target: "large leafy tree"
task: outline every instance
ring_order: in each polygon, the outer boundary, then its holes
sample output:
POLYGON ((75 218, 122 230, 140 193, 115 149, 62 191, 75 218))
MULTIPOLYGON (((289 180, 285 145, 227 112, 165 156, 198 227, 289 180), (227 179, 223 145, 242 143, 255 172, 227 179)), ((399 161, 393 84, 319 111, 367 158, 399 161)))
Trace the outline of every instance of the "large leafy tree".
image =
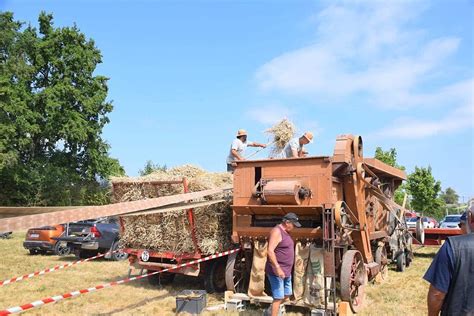
POLYGON ((441 198, 446 202, 444 203, 449 204, 454 205, 452 204, 457 204, 459 200, 459 196, 453 188, 449 187, 443 192, 441 192, 441 198))
POLYGON ((15 21, 12 12, 0 13, 0 182, 0 204, 9 205, 52 205, 79 204, 97 202, 97 195, 108 176, 115 174, 123 174, 123 169, 117 160, 108 156, 109 145, 101 138, 103 127, 109 122, 108 115, 113 109, 111 102, 107 101, 107 78, 94 73, 97 65, 101 62, 101 53, 95 46, 94 41, 87 38, 76 26, 57 28, 53 26, 53 15, 42 12, 39 16, 39 29, 15 21))
MULTIPOLYGON (((397 163, 397 152, 395 148, 391 148, 385 152, 381 147, 377 147, 375 151, 375 158, 391 166, 403 170, 407 169, 405 167, 397 163)), ((407 195, 406 184, 402 184, 395 192, 394 197, 396 203, 402 206, 406 193, 407 195)), ((407 200, 406 207, 409 207, 409 201, 407 200)))
POLYGON ((422 167, 415 167, 415 171, 408 176, 407 183, 407 188, 411 196, 411 204, 414 210, 421 212, 425 215, 441 218, 443 215, 445 205, 444 200, 440 197, 441 183, 434 178, 431 167, 424 168, 422 167))

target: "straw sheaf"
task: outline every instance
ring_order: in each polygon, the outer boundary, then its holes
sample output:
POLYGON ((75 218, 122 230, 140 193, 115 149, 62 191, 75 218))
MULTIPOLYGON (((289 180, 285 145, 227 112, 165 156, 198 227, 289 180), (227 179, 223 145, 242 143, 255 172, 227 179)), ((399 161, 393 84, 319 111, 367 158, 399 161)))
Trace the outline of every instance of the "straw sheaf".
MULTIPOLYGON (((194 252, 194 248, 191 230, 186 211, 176 211, 163 214, 141 215, 123 217, 124 231, 121 237, 121 247, 147 249, 157 251, 171 251, 177 253, 185 253, 194 252)), ((228 173, 212 173, 198 167, 190 165, 184 165, 164 171, 158 171, 142 177, 130 178, 118 177, 111 179, 114 184, 114 196, 117 202, 131 201, 183 193, 183 184, 161 185, 157 186, 149 183, 151 181, 170 181, 187 179, 189 192, 193 192, 224 187, 232 184, 232 176, 228 173)), ((195 232, 198 246, 203 254, 209 254, 225 250, 230 244, 230 239, 232 223, 232 213, 230 197, 226 195, 227 201, 205 207, 194 209, 195 227, 195 232)), ((222 194, 206 198, 209 200, 225 198, 222 194)))

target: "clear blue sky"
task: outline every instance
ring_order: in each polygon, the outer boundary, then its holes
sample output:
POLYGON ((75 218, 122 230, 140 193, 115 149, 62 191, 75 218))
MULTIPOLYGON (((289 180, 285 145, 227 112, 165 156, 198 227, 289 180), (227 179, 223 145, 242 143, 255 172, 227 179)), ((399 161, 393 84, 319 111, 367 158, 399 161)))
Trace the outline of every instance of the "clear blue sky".
POLYGON ((444 188, 451 186, 462 196, 474 196, 474 112, 473 55, 474 6, 472 1, 464 0, 424 2, 391 1, 389 5, 382 1, 359 2, 273 1, 10 1, 2 0, 0 10, 14 11, 16 19, 37 25, 37 16, 41 10, 53 13, 56 26, 76 25, 89 37, 94 39, 103 56, 103 62, 96 72, 109 77, 110 97, 115 107, 109 124, 104 131, 104 138, 112 145, 111 154, 120 160, 129 175, 135 175, 148 159, 169 166, 192 163, 214 171, 224 170, 227 152, 237 129, 248 128, 252 140, 264 142, 268 137, 262 132, 280 118, 287 116, 296 123, 300 131, 313 130, 317 140, 307 148, 313 155, 331 155, 336 135, 344 133, 361 134, 365 139, 365 156, 372 156, 376 146, 397 148, 399 162, 411 171, 417 166, 432 166, 435 177, 441 181, 444 188))

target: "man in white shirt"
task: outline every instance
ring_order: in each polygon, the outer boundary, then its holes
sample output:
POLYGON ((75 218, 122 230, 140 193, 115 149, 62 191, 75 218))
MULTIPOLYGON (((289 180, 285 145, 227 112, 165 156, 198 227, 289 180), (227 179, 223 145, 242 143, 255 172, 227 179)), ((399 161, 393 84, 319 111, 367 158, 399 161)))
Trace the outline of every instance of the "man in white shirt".
POLYGON ((310 132, 305 132, 302 136, 298 138, 296 137, 290 140, 284 149, 284 153, 286 158, 290 158, 303 157, 307 154, 304 150, 304 145, 309 144, 307 143, 312 143, 313 139, 313 134, 310 132))
POLYGON ((234 169, 234 162, 240 160, 245 160, 244 153, 247 147, 247 146, 254 147, 260 147, 265 148, 267 145, 254 142, 247 142, 247 137, 248 135, 246 131, 241 129, 237 132, 236 139, 232 143, 229 154, 227 158, 227 171, 233 173, 234 169))

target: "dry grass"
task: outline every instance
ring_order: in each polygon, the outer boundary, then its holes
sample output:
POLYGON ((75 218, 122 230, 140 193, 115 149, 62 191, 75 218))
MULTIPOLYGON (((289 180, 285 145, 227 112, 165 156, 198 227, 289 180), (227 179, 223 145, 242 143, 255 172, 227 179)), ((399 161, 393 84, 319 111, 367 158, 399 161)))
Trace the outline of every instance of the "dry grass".
MULTIPOLYGON (((92 293, 35 309, 27 313, 31 315, 58 315, 62 314, 79 315, 175 315, 175 297, 182 289, 203 289, 197 278, 178 276, 173 285, 160 288, 150 286, 146 280, 137 281, 92 293)), ((5 286, 0 288, 0 309, 32 302, 38 299, 125 278, 128 271, 128 263, 98 260, 58 271, 42 276, 5 286)), ((421 278, 438 248, 425 248, 418 251, 414 264, 404 273, 398 273, 393 270, 389 271, 389 278, 384 284, 370 285, 367 291, 367 308, 359 315, 426 315, 425 299, 428 286, 421 278)), ((0 280, 73 261, 73 256, 62 258, 53 255, 39 256, 30 256, 22 246, 24 234, 15 233, 12 239, 0 240, 0 249, 2 256, 0 267, 0 280)), ((223 304, 223 295, 208 295, 208 305, 223 304)), ((237 315, 237 313, 225 313, 221 311, 212 313, 204 313, 204 315, 237 315)), ((250 315, 261 315, 261 311, 252 311, 250 315)), ((302 315, 293 312, 288 315, 302 315)))

